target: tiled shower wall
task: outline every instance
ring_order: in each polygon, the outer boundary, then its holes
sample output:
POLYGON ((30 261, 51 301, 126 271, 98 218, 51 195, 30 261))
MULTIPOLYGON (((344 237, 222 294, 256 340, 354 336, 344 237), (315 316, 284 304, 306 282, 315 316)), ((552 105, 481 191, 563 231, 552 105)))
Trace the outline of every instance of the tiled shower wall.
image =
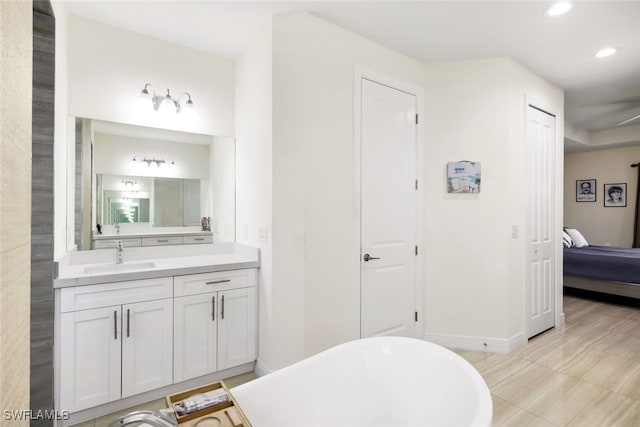
MULTIPOLYGON (((32 2, 14 1, 10 2, 0 1, 0 409, 28 410, 30 406, 29 392, 30 388, 30 273, 31 237, 30 223, 31 213, 32 91, 32 2)), ((12 426, 29 425, 28 419, 10 422, 12 426)))
MULTIPOLYGON (((31 362, 30 395, 30 406, 32 410, 52 410, 54 402, 53 347, 54 304, 53 299, 54 249, 54 121, 55 65, 55 21, 49 0, 33 1, 33 107, 31 196, 31 339, 30 356, 31 362)), ((31 426, 52 426, 52 420, 38 419, 31 421, 31 426)))

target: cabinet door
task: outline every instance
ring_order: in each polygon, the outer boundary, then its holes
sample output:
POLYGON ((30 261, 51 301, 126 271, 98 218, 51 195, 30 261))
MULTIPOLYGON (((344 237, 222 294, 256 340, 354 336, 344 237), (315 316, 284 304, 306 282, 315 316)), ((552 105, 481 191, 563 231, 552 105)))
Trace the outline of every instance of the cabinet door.
POLYGON ((174 382, 177 382, 211 373, 216 371, 216 362, 218 309, 219 299, 216 292, 175 298, 174 303, 174 382))
POLYGON ((116 400, 120 398, 121 312, 121 305, 113 306, 81 311, 64 313, 60 317, 60 341, 61 349, 60 372, 61 384, 60 407, 73 412, 116 400))
POLYGON ((255 360, 256 356, 256 307, 255 287, 218 292, 219 303, 218 338, 218 371, 255 360))
POLYGON ((122 397, 126 397, 168 385, 172 383, 173 343, 173 299, 162 299, 158 300, 122 305, 122 397))

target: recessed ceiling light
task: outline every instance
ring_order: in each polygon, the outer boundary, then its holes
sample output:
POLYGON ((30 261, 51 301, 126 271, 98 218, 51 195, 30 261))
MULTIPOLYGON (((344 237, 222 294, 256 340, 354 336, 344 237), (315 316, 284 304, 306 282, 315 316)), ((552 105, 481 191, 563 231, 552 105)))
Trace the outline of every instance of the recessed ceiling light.
POLYGON ((569 2, 557 2, 545 11, 546 15, 551 16, 558 16, 568 12, 572 7, 572 4, 569 2))
POLYGON ((605 47, 597 52, 595 55, 598 58, 604 58, 612 55, 616 53, 617 51, 615 48, 611 47, 605 47))

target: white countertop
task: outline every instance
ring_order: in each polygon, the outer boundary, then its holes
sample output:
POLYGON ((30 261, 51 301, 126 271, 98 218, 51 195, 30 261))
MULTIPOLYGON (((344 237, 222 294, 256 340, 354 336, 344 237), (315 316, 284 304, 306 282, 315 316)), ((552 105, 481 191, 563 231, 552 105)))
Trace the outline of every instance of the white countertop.
POLYGON ((103 249, 88 251, 68 252, 59 263, 58 276, 54 281, 54 288, 162 277, 248 268, 256 268, 260 266, 260 258, 259 249, 244 245, 229 243, 216 243, 212 244, 124 248, 124 263, 116 265, 116 249, 103 249), (108 270, 96 272, 101 269, 108 270))
POLYGON ((98 234, 94 233, 92 236, 92 240, 123 239, 149 237, 161 237, 184 236, 213 236, 212 231, 174 231, 152 230, 144 231, 118 233, 108 233, 98 234))

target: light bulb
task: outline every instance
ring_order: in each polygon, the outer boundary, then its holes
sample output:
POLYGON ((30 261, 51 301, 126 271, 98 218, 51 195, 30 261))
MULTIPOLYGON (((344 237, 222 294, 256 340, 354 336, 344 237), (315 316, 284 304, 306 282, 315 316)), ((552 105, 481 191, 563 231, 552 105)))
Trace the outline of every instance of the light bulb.
POLYGON ((148 108, 153 106, 153 101, 152 96, 147 89, 147 88, 146 84, 145 87, 139 94, 136 100, 136 106, 138 110, 143 111, 148 108))
POLYGON ((158 110, 162 113, 165 114, 175 113, 176 109, 175 104, 172 97, 168 94, 163 98, 161 102, 158 110))

